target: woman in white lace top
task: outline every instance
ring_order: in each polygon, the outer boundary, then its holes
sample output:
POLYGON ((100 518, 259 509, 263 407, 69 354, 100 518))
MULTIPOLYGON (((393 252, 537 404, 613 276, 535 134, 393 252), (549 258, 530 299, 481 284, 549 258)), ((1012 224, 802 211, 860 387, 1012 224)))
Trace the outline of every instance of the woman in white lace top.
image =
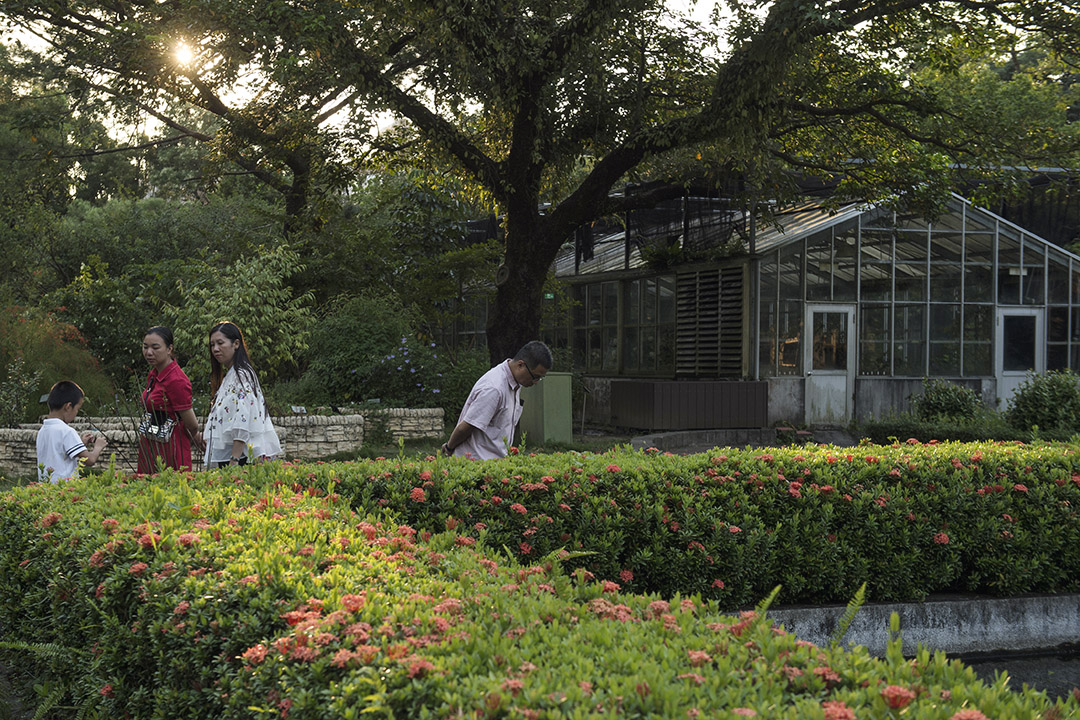
POLYGON ((205 463, 207 467, 221 467, 229 465, 242 465, 274 458, 282 454, 279 438, 273 426, 257 376, 252 366, 240 328, 230 322, 221 322, 211 329, 209 339, 211 359, 211 408, 203 433, 206 446, 205 463))

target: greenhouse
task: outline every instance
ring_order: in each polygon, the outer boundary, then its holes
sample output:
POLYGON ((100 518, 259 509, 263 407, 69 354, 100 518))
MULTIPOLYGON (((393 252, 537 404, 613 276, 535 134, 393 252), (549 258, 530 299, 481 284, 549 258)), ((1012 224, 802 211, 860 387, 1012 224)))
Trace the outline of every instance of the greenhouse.
POLYGON ((548 326, 545 340, 570 350, 591 391, 593 419, 646 427, 746 427, 785 420, 813 425, 835 425, 904 408, 926 377, 947 378, 975 389, 989 406, 1004 406, 1028 372, 1080 367, 1080 258, 955 195, 944 213, 932 219, 860 204, 831 209, 814 200, 775 214, 776 223, 756 230, 736 212, 714 204, 712 213, 688 212, 692 198, 651 215, 649 228, 630 222, 593 241, 588 253, 568 246, 555 268, 575 302, 566 321, 548 326), (721 416, 678 404, 730 405, 734 397, 745 407, 721 416), (679 262, 664 262, 682 249, 741 245, 741 252, 686 252, 679 262), (640 411, 642 403, 670 406, 660 414, 640 411))

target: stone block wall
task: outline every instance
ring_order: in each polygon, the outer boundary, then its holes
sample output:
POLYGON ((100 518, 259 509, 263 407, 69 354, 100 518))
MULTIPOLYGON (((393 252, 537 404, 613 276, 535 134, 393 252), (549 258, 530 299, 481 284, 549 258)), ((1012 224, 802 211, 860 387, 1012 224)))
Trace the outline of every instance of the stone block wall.
MULTIPOLYGON (((340 452, 355 452, 363 446, 365 435, 373 423, 396 439, 439 438, 443 433, 443 409, 387 409, 369 413, 370 420, 361 415, 340 415, 330 416, 314 415, 275 417, 273 421, 286 456, 306 459, 325 457, 340 452)), ((104 434, 109 443, 104 454, 116 453, 118 468, 133 469, 137 456, 137 443, 135 433, 136 419, 115 417, 79 417, 72 426, 81 434, 86 431, 104 434)), ((41 424, 26 424, 14 429, 0 429, 0 474, 12 477, 30 477, 36 472, 36 436, 41 424)))

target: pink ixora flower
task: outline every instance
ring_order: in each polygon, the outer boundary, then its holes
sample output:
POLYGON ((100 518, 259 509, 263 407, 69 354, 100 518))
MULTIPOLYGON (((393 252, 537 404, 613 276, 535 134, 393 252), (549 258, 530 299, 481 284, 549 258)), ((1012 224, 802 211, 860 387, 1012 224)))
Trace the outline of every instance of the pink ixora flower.
POLYGON ((624 569, 619 572, 619 577, 622 582, 631 582, 634 578, 634 573, 630 570, 624 569))
POLYGON ((527 514, 527 509, 522 505, 518 503, 515 503, 510 506, 510 509, 514 512, 520 514, 527 514))
POLYGON ((747 717, 753 717, 757 715, 756 711, 750 708, 742 707, 732 708, 732 713, 736 715, 747 717))
POLYGON ((916 696, 914 692, 906 688, 895 685, 890 685, 881 690, 881 696, 889 707, 895 709, 902 709, 912 702, 916 696))
POLYGON ((621 468, 616 464, 609 464, 606 469, 610 472, 617 473, 621 472, 621 468))
POLYGON ((135 575, 139 575, 147 569, 148 565, 143 562, 136 562, 131 565, 129 569, 129 573, 135 575))
POLYGON ((933 535, 933 542, 936 544, 945 545, 949 544, 949 538, 947 534, 943 532, 940 532, 933 535))
POLYGON ((688 653, 688 657, 691 667, 699 667, 709 663, 712 661, 712 657, 707 652, 699 650, 690 650, 688 653))
POLYGON ((741 532, 742 531, 740 527, 732 525, 733 526, 729 526, 729 532, 733 534, 736 534, 741 532))
POLYGON ((825 720, 855 720, 856 717, 854 711, 841 701, 826 701, 822 703, 825 720))
POLYGON ((987 716, 980 711, 972 708, 973 709, 965 709, 958 711, 951 716, 950 720, 990 720, 987 716))
POLYGON ((611 581, 605 580, 601 582, 602 592, 605 593, 614 593, 620 591, 620 584, 611 581))
POLYGON ((426 493, 423 488, 416 487, 411 490, 410 495, 410 499, 416 502, 424 503, 427 499, 426 493))
POLYGON ((189 547, 202 541, 197 534, 191 533, 184 533, 179 536, 178 539, 179 544, 184 547, 189 547))

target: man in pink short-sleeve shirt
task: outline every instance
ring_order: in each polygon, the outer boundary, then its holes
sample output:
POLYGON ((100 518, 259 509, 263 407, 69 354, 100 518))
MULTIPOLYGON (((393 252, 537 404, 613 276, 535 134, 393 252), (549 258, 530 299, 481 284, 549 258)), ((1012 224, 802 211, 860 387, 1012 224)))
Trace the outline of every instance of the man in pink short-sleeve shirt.
POLYGON ((521 348, 513 359, 509 359, 490 369, 475 383, 459 417, 458 422, 447 441, 441 447, 441 453, 483 460, 505 457, 513 440, 514 431, 521 414, 520 388, 534 385, 542 380, 552 365, 551 351, 541 341, 531 341, 521 348))

